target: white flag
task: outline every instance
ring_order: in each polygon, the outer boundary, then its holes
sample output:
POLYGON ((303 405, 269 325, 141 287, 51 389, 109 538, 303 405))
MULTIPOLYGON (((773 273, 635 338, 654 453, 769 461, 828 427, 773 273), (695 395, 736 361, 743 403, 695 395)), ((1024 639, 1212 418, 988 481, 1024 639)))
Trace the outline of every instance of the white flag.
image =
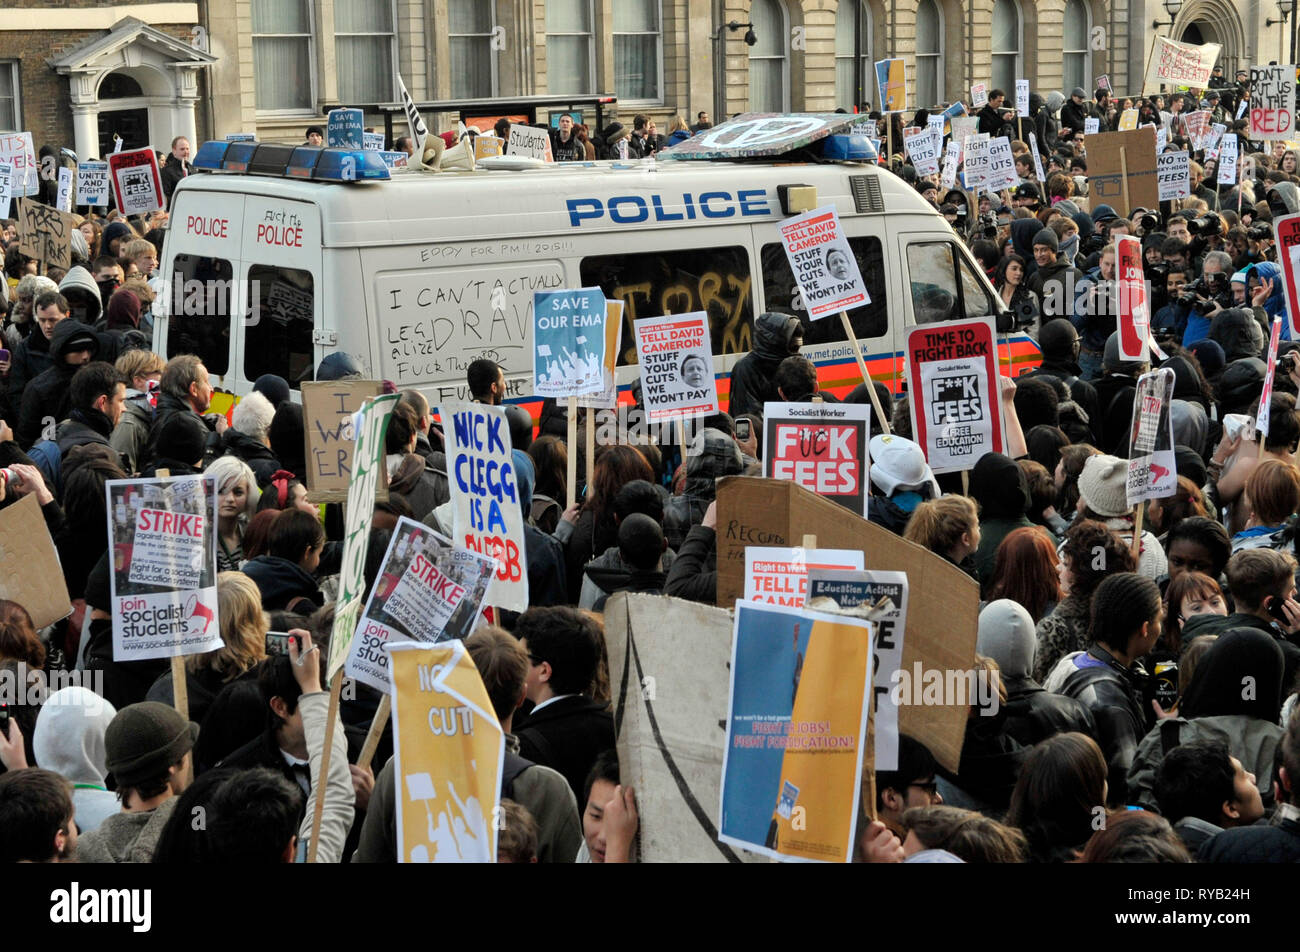
POLYGON ((417 167, 424 167, 422 159, 426 140, 429 132, 418 110, 403 81, 399 74, 398 78, 402 105, 406 115, 410 132, 415 141, 416 149, 414 157, 417 167))

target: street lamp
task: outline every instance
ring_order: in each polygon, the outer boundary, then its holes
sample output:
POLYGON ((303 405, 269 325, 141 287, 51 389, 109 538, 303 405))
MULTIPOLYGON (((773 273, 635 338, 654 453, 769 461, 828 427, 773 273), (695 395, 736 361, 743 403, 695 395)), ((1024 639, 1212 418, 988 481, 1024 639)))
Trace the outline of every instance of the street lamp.
MULTIPOLYGON (((752 28, 753 23, 741 23, 732 19, 727 25, 727 29, 731 32, 735 32, 742 27, 746 27, 746 32, 743 37, 744 42, 749 46, 754 46, 757 42, 757 37, 752 28)), ((1294 3, 1294 0, 1289 1, 1294 3)))
MULTIPOLYGON (((1170 19, 1167 23, 1157 20, 1153 21, 1152 25, 1153 29, 1158 29, 1163 26, 1169 26, 1171 29, 1171 36, 1174 22, 1182 6, 1182 0, 1164 0, 1163 5, 1170 19)), ((1294 2, 1294 0, 1286 0, 1286 2, 1294 2)))
POLYGON ((1278 24, 1284 24, 1294 9, 1295 0, 1278 0, 1278 8, 1281 18, 1279 19, 1266 19, 1266 26, 1270 26, 1278 24))

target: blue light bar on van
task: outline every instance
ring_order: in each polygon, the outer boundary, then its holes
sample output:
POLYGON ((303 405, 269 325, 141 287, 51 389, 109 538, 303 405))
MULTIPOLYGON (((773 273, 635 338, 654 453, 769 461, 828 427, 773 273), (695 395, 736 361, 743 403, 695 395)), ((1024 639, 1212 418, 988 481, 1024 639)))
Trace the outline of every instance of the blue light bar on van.
POLYGON ((374 151, 301 146, 296 148, 256 142, 230 142, 213 140, 204 143, 199 147, 192 164, 194 168, 210 171, 253 172, 307 180, 330 182, 375 181, 390 179, 389 171, 380 154, 374 151))
POLYGON ((824 159, 831 160, 865 162, 877 162, 879 157, 878 152, 866 136, 845 134, 829 135, 824 140, 822 155, 824 159))

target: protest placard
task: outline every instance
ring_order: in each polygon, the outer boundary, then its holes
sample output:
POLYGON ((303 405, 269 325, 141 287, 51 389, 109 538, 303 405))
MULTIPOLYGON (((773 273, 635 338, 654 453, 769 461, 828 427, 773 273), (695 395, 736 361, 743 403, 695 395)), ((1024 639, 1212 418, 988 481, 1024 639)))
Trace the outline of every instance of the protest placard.
POLYGON ((1107 75, 1104 74, 1096 78, 1095 87, 1098 89, 1106 90, 1108 92, 1112 91, 1111 83, 1107 75))
POLYGON ((721 797, 719 838, 724 842, 778 859, 848 863, 852 859, 860 796, 859 780, 865 758, 872 672, 871 623, 860 619, 780 606, 737 602, 731 668, 731 683, 721 797))
POLYGON ((1016 171, 1014 158, 1009 139, 1004 136, 988 140, 988 167, 984 183, 984 187, 991 191, 1013 188, 1019 184, 1020 178, 1016 171))
POLYGON ((56 206, 58 210, 70 213, 72 209, 72 178, 73 174, 72 169, 66 166, 61 166, 58 171, 58 179, 56 197, 56 206))
POLYGON ((19 246, 21 253, 43 263, 48 267, 69 268, 71 263, 71 232, 77 228, 73 216, 33 199, 19 198, 18 202, 19 246))
POLYGON ((0 164, 11 166, 11 197, 31 196, 39 193, 38 165, 31 132, 2 132, 0 136, 0 164))
POLYGON ((618 404, 618 388, 616 376, 616 364, 619 351, 621 347, 624 303, 620 301, 611 301, 606 299, 605 345, 605 354, 602 369, 603 386, 600 391, 575 397, 578 407, 600 409, 616 409, 618 404))
POLYGON ((1127 504, 1132 507, 1143 501, 1170 497, 1176 493, 1178 477, 1176 469, 1171 408, 1175 383, 1174 370, 1163 368, 1141 375, 1138 380, 1134 402, 1130 435, 1126 486, 1127 504))
POLYGON ((475 160, 502 155, 506 142, 500 137, 485 135, 479 135, 474 138, 474 150, 475 160))
POLYGON ((77 168, 76 192, 78 204, 102 207, 107 206, 109 199, 109 178, 107 162, 79 162, 77 168))
POLYGON ((1297 70, 1295 65, 1267 65, 1250 67, 1249 106, 1249 136, 1251 140, 1284 141, 1295 137, 1296 91, 1297 70))
POLYGON ((604 385, 603 372, 605 340, 606 301, 600 287, 534 292, 533 322, 534 328, 534 395, 541 397, 567 397, 600 392, 604 385))
POLYGON ((349 448, 349 474, 344 502, 344 539, 335 614, 329 644, 329 652, 325 671, 327 679, 332 679, 346 660, 357 625, 366 586, 364 570, 377 491, 386 484, 385 455, 385 436, 390 415, 400 397, 397 393, 368 398, 354 414, 348 427, 349 441, 355 444, 349 448))
POLYGON ((1015 96, 1017 116, 1021 118, 1029 117, 1029 109, 1030 83, 1028 79, 1017 79, 1015 86, 1015 96))
POLYGON ((445 405, 442 409, 448 452, 450 500, 453 508, 453 541, 476 552, 497 558, 497 570, 487 595, 488 604, 523 613, 528 607, 528 578, 526 567, 524 523, 504 407, 477 404, 445 405))
POLYGON ((363 132, 362 138, 363 144, 364 151, 383 151, 385 141, 383 133, 379 133, 363 132))
POLYGON ((391 653, 397 854, 399 863, 492 863, 497 861, 497 837, 501 825, 500 790, 505 748, 504 734, 477 669, 461 641, 441 646, 425 646, 408 642, 389 646, 391 653))
POLYGON ((933 140, 936 155, 943 151, 944 128, 946 120, 942 114, 932 114, 927 119, 927 129, 933 140))
MULTIPOLYGON (((944 558, 854 514, 792 482, 748 477, 728 477, 717 482, 717 604, 731 605, 744 594, 745 548, 750 545, 788 545, 812 534, 820 547, 861 550, 869 569, 903 572, 909 578, 909 601, 902 669, 911 676, 918 664, 923 671, 968 670, 974 662, 980 590, 974 580, 944 558)), ((951 705, 912 704, 901 707, 899 730, 923 743, 947 769, 957 770, 970 708, 959 703, 951 705)), ((922 680, 919 672, 913 675, 914 683, 922 680)))
POLYGON ((616 593, 606 602, 604 627, 621 782, 636 788, 640 862, 752 862, 764 859, 717 841, 718 811, 725 744, 733 621, 728 610, 657 595, 616 593))
POLYGON ((72 606, 58 554, 46 525, 35 493, 30 493, 0 511, 0 598, 20 603, 31 617, 33 626, 37 631, 70 615, 72 606))
POLYGON ((108 535, 112 542, 111 607, 113 630, 113 660, 118 663, 201 653, 223 647, 217 611, 216 556, 216 492, 212 482, 199 475, 152 479, 110 480, 105 483, 108 535))
POLYGON ((877 124, 876 120, 867 119, 855 122, 851 125, 851 134, 864 136, 869 139, 873 139, 877 138, 877 124))
POLYGON ((0 214, 7 216, 13 196, 14 171, 11 165, 0 162, 0 214))
POLYGON ((978 135, 978 118, 963 115, 951 118, 949 123, 950 137, 953 142, 961 143, 964 149, 965 143, 969 137, 978 135))
POLYGON ((1221 46, 1215 43, 1182 43, 1157 35, 1144 79, 1143 93, 1158 92, 1161 86, 1183 86, 1200 89, 1207 88, 1213 67, 1219 57, 1221 46))
POLYGON ((1291 330, 1292 337, 1297 336, 1297 330, 1300 326, 1297 322, 1300 318, 1300 212, 1274 217, 1273 226, 1276 246, 1278 250, 1277 263, 1283 274, 1283 287, 1287 309, 1288 326, 1291 330))
POLYGON ((261 317, 282 325, 287 325, 294 321, 311 321, 313 317, 314 298, 311 292, 298 288, 286 281, 277 278, 271 281, 269 290, 263 300, 261 317))
POLYGON ((875 67, 881 108, 882 113, 906 111, 906 89, 904 61, 901 57, 874 62, 875 67))
POLYGON ((1084 127, 1083 131, 1086 136, 1096 134, 1100 131, 1100 122, 1099 118, 1093 117, 1088 117, 1084 119, 1084 127))
MULTIPOLYGON (((356 439, 353 427, 353 417, 367 399, 382 394, 382 383, 371 380, 341 380, 337 381, 306 381, 301 386, 305 439, 306 485, 313 502, 341 502, 347 499, 356 439)), ((386 480, 380 479, 380 486, 386 486, 386 480)))
POLYGON ((1043 183, 1046 181, 1041 158, 1035 133, 1030 132, 1029 136, 1030 150, 1033 160, 1035 175, 1038 182, 1043 183))
POLYGON ((1147 361, 1150 336, 1150 312, 1143 266, 1142 242, 1135 236, 1121 236, 1116 241, 1116 277, 1118 288, 1118 310, 1117 315, 1120 358, 1129 361, 1147 361))
POLYGON ((874 725, 874 770, 897 770, 899 704, 893 688, 900 682, 896 674, 902 667, 908 596, 908 581, 905 573, 878 571, 849 571, 810 569, 808 575, 806 608, 825 611, 840 611, 875 605, 883 598, 888 598, 894 607, 874 623, 872 709, 874 725), (826 605, 827 599, 835 605, 833 609, 826 605))
POLYGON ((343 108, 331 110, 327 115, 326 146, 331 148, 362 149, 364 145, 364 112, 360 109, 343 108))
POLYGON ((986 106, 989 100, 987 83, 977 83, 970 86, 971 102, 971 108, 974 110, 979 110, 986 106))
POLYGON ((151 147, 113 153, 108 162, 115 200, 118 210, 126 215, 144 214, 165 208, 165 202, 156 155, 151 147))
POLYGON ((1225 133, 1220 139, 1218 151, 1218 162, 1217 185, 1235 185, 1238 180, 1238 139, 1235 134, 1225 133))
POLYGON ((863 552, 854 550, 813 549, 762 546, 748 546, 745 551, 745 600, 796 607, 801 607, 805 601, 807 589, 807 574, 810 569, 858 570, 863 569, 863 552))
POLYGON ((521 124, 511 123, 510 128, 508 146, 508 155, 529 157, 549 162, 554 162, 551 146, 550 136, 547 130, 521 124))
MULTIPOLYGON (((1255 429, 1259 433, 1268 435, 1271 417, 1271 398, 1273 390, 1282 320, 1279 315, 1271 321, 1271 327, 1265 380, 1256 417, 1255 429)), ((1262 451, 1264 441, 1259 441, 1262 451)))
POLYGON ((343 673, 384 693, 390 689, 386 644, 408 640, 429 643, 466 639, 480 622, 482 606, 496 566, 495 560, 460 547, 422 523, 401 516, 394 532, 360 620, 343 673))
POLYGON ((427 139, 430 133, 414 101, 409 92, 399 71, 397 78, 398 84, 399 97, 408 126, 409 132, 415 144, 415 148, 412 164, 419 168, 424 168, 422 160, 427 139))
POLYGON ((936 146, 934 139, 927 129, 917 129, 913 131, 905 131, 904 142, 906 152, 918 175, 925 176, 939 173, 938 158, 939 150, 936 146))
POLYGON ((941 190, 949 190, 955 185, 957 170, 961 154, 961 145, 955 140, 949 142, 946 148, 940 183, 941 190))
POLYGON ((1153 208, 1159 204, 1155 140, 1152 129, 1133 129, 1125 132, 1101 133, 1087 138, 1088 176, 1091 202, 1109 204, 1120 216, 1127 216, 1138 207, 1153 208))
POLYGON ((713 414, 719 412, 707 312, 639 319, 635 325, 642 394, 645 410, 650 423, 668 419, 713 414))
MULTIPOLYGON (((815 320, 869 303, 870 298, 856 261, 833 206, 823 206, 782 222, 779 229, 792 273, 808 308, 809 320, 815 320)), ((922 138, 930 142, 928 135, 922 132, 922 138)))
POLYGON ((1186 114, 1185 119, 1186 129, 1193 151, 1200 151, 1204 146, 1205 139, 1209 130, 1211 114, 1209 110, 1199 110, 1186 114))
POLYGON ((396 168, 405 168, 409 167, 410 161, 410 156, 404 151, 395 151, 381 150, 379 153, 381 159, 390 170, 396 168))
POLYGON ((1157 174, 1159 197, 1162 202, 1190 196, 1190 153, 1179 150, 1157 155, 1157 174))
POLYGON ((868 446, 870 438, 870 406, 853 404, 765 403, 764 408, 764 475, 770 478, 791 480, 865 517, 870 493, 868 474, 868 446))
POLYGON ((1205 140, 1204 146, 1208 153, 1209 150, 1215 150, 1217 155, 1217 150, 1222 138, 1226 131, 1226 125, 1219 123, 1213 123, 1205 140))
POLYGON ((967 137, 963 141, 962 151, 963 163, 963 177, 966 188, 977 191, 985 188, 989 159, 989 138, 986 133, 967 137))
POLYGON ((1117 131, 1131 131, 1137 129, 1138 117, 1138 110, 1134 108, 1122 110, 1117 127, 1117 131))
POLYGON ((909 331, 906 344, 907 372, 911 387, 911 411, 914 439, 922 447, 932 471, 936 474, 970 469, 985 453, 1003 451, 1003 442, 995 332, 991 318, 925 324, 909 331))

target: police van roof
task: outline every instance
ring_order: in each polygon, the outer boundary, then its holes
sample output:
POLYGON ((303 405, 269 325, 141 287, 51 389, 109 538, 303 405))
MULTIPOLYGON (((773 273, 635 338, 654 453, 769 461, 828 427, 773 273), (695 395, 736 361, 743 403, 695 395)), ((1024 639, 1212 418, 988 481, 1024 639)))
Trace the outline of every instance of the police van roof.
MULTIPOLYGON (((778 197, 778 185, 814 185, 819 205, 834 205, 842 216, 889 212, 935 213, 932 207, 901 179, 870 164, 732 163, 645 160, 632 162, 557 163, 534 169, 454 171, 394 170, 390 181, 337 184, 241 173, 216 172, 189 176, 178 184, 177 197, 197 193, 258 195, 313 204, 320 208, 323 244, 327 246, 363 246, 399 243, 510 238, 538 234, 563 235, 605 230, 718 224, 734 217, 750 222, 784 217, 778 197), (739 206, 747 192, 751 208, 766 200, 768 210, 762 217, 739 206), (711 214, 700 213, 699 200, 707 196, 711 214)), ((185 199, 177 207, 183 214, 185 199)))

